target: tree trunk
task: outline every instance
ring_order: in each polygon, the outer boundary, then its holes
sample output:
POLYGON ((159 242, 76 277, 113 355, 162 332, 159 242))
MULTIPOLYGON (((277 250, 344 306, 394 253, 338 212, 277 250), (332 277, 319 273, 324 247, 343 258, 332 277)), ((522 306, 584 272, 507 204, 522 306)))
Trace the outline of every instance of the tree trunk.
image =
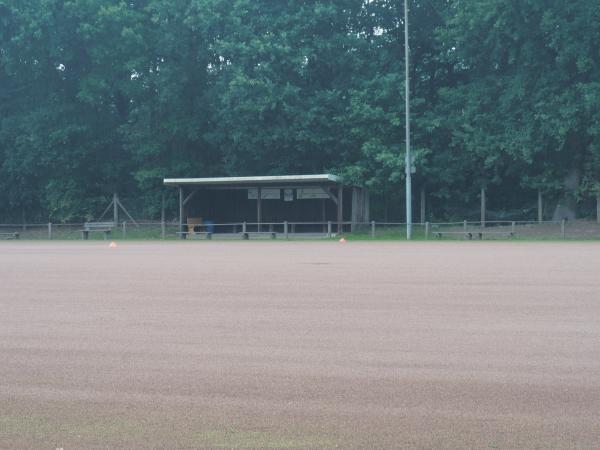
POLYGON ((558 202, 553 215, 553 221, 559 221, 564 219, 569 220, 576 220, 576 213, 577 201, 575 195, 580 183, 580 171, 577 169, 572 169, 565 178, 564 183, 564 192, 558 202))
POLYGON ((421 205, 420 214, 420 223, 423 224, 425 223, 426 215, 426 192, 424 187, 422 187, 420 193, 420 207, 421 205))

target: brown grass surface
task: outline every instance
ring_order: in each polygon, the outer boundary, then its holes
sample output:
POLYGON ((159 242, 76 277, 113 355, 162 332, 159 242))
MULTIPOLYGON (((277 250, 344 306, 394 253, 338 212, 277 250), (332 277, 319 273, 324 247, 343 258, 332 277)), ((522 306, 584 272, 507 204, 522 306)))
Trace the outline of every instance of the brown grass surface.
POLYGON ((600 443, 600 245, 593 243, 423 243, 239 242, 121 243, 113 250, 105 243, 0 243, 0 449, 233 448, 593 448, 600 443))

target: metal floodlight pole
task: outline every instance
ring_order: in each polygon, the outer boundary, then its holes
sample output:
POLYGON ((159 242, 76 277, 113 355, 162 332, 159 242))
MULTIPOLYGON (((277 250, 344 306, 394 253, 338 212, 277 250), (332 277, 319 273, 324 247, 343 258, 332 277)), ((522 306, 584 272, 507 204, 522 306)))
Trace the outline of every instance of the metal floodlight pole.
POLYGON ((406 211, 407 233, 407 240, 412 240, 412 186, 411 173, 412 167, 410 143, 410 90, 409 57, 408 3, 408 0, 404 0, 404 5, 405 51, 405 99, 406 103, 405 107, 406 133, 406 157, 405 161, 406 171, 406 211))

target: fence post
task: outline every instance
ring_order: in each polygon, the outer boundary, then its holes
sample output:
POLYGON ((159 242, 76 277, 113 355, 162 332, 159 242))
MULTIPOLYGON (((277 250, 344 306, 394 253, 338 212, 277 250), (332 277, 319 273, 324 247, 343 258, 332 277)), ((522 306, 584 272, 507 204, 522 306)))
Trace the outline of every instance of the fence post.
POLYGON ((48 239, 51 240, 52 240, 53 236, 52 235, 52 223, 49 222, 48 225, 48 239))
POLYGON ((425 225, 425 239, 427 240, 429 239, 430 229, 430 222, 426 222, 425 225))
POLYGON ((376 222, 373 220, 371 223, 371 238, 374 239, 376 235, 376 222))
POLYGON ((327 237, 330 238, 332 237, 332 222, 330 221, 328 221, 327 226, 327 237))
POLYGON ((161 219, 161 238, 164 240, 166 236, 166 225, 164 219, 164 217, 162 221, 161 219))
POLYGON ((284 233, 285 239, 287 239, 289 238, 288 227, 288 222, 286 221, 284 221, 284 233))
POLYGON ((463 227, 465 234, 468 230, 468 224, 467 220, 464 220, 463 225, 463 227))
POLYGON ((247 231, 247 224, 245 220, 242 225, 242 232, 244 235, 247 231))
POLYGON ((515 235, 516 231, 516 222, 514 221, 512 221, 511 226, 511 232, 513 236, 515 235))
POLYGON ((561 224, 561 231, 562 239, 565 240, 566 238, 566 220, 564 219, 562 219, 561 224))
POLYGON ((124 239, 127 235, 126 221, 123 221, 122 224, 122 232, 124 239))
POLYGON ((482 186, 481 191, 481 215, 480 220, 481 224, 481 228, 485 228, 486 226, 486 188, 482 186))

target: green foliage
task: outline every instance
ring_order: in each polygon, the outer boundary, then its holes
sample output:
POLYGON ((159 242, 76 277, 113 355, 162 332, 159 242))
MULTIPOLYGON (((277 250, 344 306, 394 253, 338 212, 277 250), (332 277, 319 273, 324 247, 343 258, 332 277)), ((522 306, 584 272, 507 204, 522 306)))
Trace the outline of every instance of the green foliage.
MULTIPOLYGON (((371 188, 374 211, 390 208, 399 217, 403 200, 404 162, 404 62, 402 1, 393 0, 0 0, 0 221, 20 215, 23 208, 31 219, 65 221, 93 217, 101 211, 114 190, 130 198, 139 198, 148 216, 158 214, 164 176, 201 176, 335 172, 371 188)), ((473 204, 482 185, 509 193, 500 208, 513 208, 535 204, 534 189, 555 197, 562 194, 566 175, 577 172, 581 183, 576 193, 581 201, 600 190, 600 11, 596 0, 476 0, 411 0, 412 122, 417 188, 424 187, 433 200, 434 216, 452 215, 448 203, 473 204), (529 196, 522 206, 508 203, 529 196)))

